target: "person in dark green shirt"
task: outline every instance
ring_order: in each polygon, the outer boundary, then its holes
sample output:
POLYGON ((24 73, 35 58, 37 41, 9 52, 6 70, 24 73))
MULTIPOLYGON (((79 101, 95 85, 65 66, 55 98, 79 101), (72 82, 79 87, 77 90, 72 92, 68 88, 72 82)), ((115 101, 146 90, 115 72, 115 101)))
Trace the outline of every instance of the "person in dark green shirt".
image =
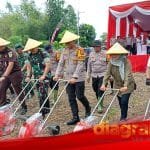
MULTIPOLYGON (((18 44, 15 45, 15 49, 18 55, 18 61, 21 68, 22 74, 23 72, 23 77, 22 86, 25 87, 27 83, 25 80, 25 79, 27 75, 27 68, 28 66, 26 62, 27 62, 28 58, 28 54, 27 53, 23 53, 22 49, 23 51, 23 46, 22 45, 18 43, 18 44)), ((25 90, 25 94, 29 93, 28 92, 32 87, 32 83, 30 83, 25 90)), ((29 98, 34 96, 34 90, 31 90, 30 95, 27 97, 29 98)))

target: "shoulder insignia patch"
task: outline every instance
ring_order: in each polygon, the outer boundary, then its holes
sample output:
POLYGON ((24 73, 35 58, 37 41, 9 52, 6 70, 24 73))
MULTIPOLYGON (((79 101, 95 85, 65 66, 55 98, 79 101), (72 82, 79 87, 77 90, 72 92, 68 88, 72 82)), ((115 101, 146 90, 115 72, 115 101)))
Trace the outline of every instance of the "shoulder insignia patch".
POLYGON ((9 58, 12 58, 13 54, 14 53, 10 51, 8 54, 9 58))
POLYGON ((76 51, 76 55, 78 60, 85 60, 85 53, 83 48, 78 48, 76 51))

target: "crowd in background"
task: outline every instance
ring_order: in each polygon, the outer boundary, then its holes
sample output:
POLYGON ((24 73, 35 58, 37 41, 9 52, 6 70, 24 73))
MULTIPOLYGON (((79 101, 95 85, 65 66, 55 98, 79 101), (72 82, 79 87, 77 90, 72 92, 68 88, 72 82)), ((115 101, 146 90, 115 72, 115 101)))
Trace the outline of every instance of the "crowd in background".
POLYGON ((143 34, 139 35, 141 36, 136 36, 138 37, 128 35, 127 37, 123 37, 117 36, 117 39, 115 36, 111 38, 110 43, 111 47, 114 43, 118 42, 125 48, 128 50, 130 55, 139 55, 150 54, 150 34, 148 34, 146 38, 145 38, 143 34))

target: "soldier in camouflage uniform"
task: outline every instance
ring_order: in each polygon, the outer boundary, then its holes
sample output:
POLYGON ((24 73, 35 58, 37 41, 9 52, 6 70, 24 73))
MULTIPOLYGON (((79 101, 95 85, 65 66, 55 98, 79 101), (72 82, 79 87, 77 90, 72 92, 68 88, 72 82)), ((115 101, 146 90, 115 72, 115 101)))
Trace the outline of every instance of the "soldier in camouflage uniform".
MULTIPOLYGON (((22 86, 25 87, 27 83, 25 80, 26 76, 29 76, 27 73, 28 68, 27 70, 28 65, 26 63, 28 58, 28 54, 27 53, 23 53, 22 49, 23 51, 23 46, 20 44, 16 44, 15 47, 15 49, 18 55, 18 61, 21 68, 22 74, 23 72, 23 77, 22 86)), ((30 89, 32 88, 32 84, 30 83, 25 90, 25 94, 27 94, 30 89)), ((34 91, 33 90, 30 92, 32 98, 33 95, 34 97, 34 91)))
POLYGON ((73 125, 77 123, 80 119, 79 118, 78 111, 78 107, 77 103, 76 98, 78 98, 85 108, 85 117, 89 116, 91 112, 91 108, 87 99, 85 95, 84 96, 85 84, 85 62, 84 64, 85 56, 84 49, 82 48, 77 47, 76 43, 75 45, 75 40, 76 40, 80 37, 68 31, 66 31, 60 43, 65 43, 66 47, 62 53, 61 56, 55 75, 54 80, 58 80, 64 69, 64 76, 66 80, 69 80, 69 84, 67 87, 67 92, 70 105, 72 112, 73 118, 71 121, 67 122, 67 125, 73 125))
MULTIPOLYGON (((22 90, 22 75, 21 68, 19 66, 19 62, 18 64, 16 52, 8 48, 7 46, 10 42, 5 40, 1 38, 0 39, 0 77, 0 106, 7 104, 6 92, 10 85, 12 84, 15 90, 16 94, 20 95, 19 94, 22 90)), ((27 107, 24 101, 20 110, 20 112, 22 115, 26 113, 27 111, 27 107)), ((24 98, 24 93, 22 93, 19 98, 19 99, 21 102, 24 98)))
MULTIPOLYGON (((58 81, 54 81, 53 78, 55 74, 58 64, 58 61, 59 63, 61 53, 59 51, 55 51, 53 50, 51 45, 47 45, 46 44, 45 49, 50 55, 50 66, 51 66, 50 70, 51 74, 50 83, 50 88, 52 89, 56 83, 58 81)), ((54 89, 53 94, 53 102, 52 103, 54 104, 56 102, 58 93, 59 85, 58 83, 54 89)))
MULTIPOLYGON (((97 98, 98 101, 102 95, 103 95, 104 91, 101 91, 100 88, 102 84, 103 80, 104 74, 106 70, 107 63, 106 62, 106 56, 104 52, 105 51, 101 51, 101 44, 99 40, 95 40, 93 45, 94 49, 95 50, 91 52, 89 58, 88 62, 87 77, 87 82, 89 82, 91 77, 92 77, 92 86, 97 98)), ((101 113, 103 112, 103 101, 102 99, 98 107, 98 112, 101 113)))
MULTIPOLYGON (((38 95, 40 106, 42 105, 48 94, 49 81, 50 61, 48 53, 45 52, 38 48, 38 47, 43 43, 32 39, 28 39, 28 40, 25 47, 23 51, 30 51, 30 53, 28 59, 28 64, 31 66, 29 72, 31 73, 31 68, 32 66, 33 74, 35 79, 39 79, 39 81, 36 87, 38 92, 38 95)), ((47 100, 41 112, 44 118, 45 114, 49 112, 50 110, 49 100, 47 100)), ((27 76, 26 81, 28 81, 31 79, 28 77, 27 76)))

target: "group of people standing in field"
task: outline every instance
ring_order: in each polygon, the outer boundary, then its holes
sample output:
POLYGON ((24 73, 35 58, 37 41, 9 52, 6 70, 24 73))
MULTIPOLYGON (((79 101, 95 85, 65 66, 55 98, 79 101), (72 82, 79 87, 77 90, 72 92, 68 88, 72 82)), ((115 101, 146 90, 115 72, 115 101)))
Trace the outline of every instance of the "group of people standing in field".
MULTIPOLYGON (((16 93, 19 94, 27 83, 33 78, 38 80, 36 87, 38 92, 39 104, 41 106, 48 95, 48 91, 49 87, 52 89, 59 79, 63 79, 68 81, 69 83, 66 89, 66 91, 72 114, 72 119, 67 122, 67 125, 73 125, 80 121, 77 99, 82 103, 85 109, 85 117, 90 116, 91 110, 90 101, 87 99, 88 95, 85 95, 85 81, 90 82, 92 79, 92 87, 95 93, 97 101, 99 101, 107 89, 108 83, 113 80, 113 88, 120 90, 117 96, 121 112, 120 121, 126 121, 127 117, 129 99, 131 94, 134 90, 136 85, 133 76, 131 69, 131 65, 127 57, 129 52, 118 42, 112 45, 110 49, 106 52, 101 50, 101 43, 99 40, 95 40, 92 46, 93 50, 89 55, 87 66, 87 71, 85 68, 85 61, 86 57, 85 53, 84 48, 78 46, 76 42, 80 37, 72 32, 66 31, 60 42, 62 45, 63 43, 65 47, 63 51, 54 51, 50 45, 47 45, 43 51, 40 47, 42 42, 29 38, 24 48, 22 45, 16 45, 15 50, 17 51, 11 50, 8 46, 10 42, 1 38, 0 39, 0 107, 10 103, 6 96, 7 89, 12 85, 16 93), (108 58, 108 54, 109 56, 109 61, 108 58)), ((48 98, 41 112, 44 118, 50 111, 50 103, 48 98)), ((57 99, 59 85, 58 83, 53 92, 53 103, 55 103, 57 99)), ((22 101, 27 93, 32 87, 32 83, 31 82, 25 92, 20 95, 19 100, 22 101)), ((27 106, 24 100, 20 112, 23 116, 27 111, 27 106)), ((98 107, 98 112, 103 114, 103 98, 98 107)), ((35 93, 31 89, 30 94, 31 98, 35 93)))

